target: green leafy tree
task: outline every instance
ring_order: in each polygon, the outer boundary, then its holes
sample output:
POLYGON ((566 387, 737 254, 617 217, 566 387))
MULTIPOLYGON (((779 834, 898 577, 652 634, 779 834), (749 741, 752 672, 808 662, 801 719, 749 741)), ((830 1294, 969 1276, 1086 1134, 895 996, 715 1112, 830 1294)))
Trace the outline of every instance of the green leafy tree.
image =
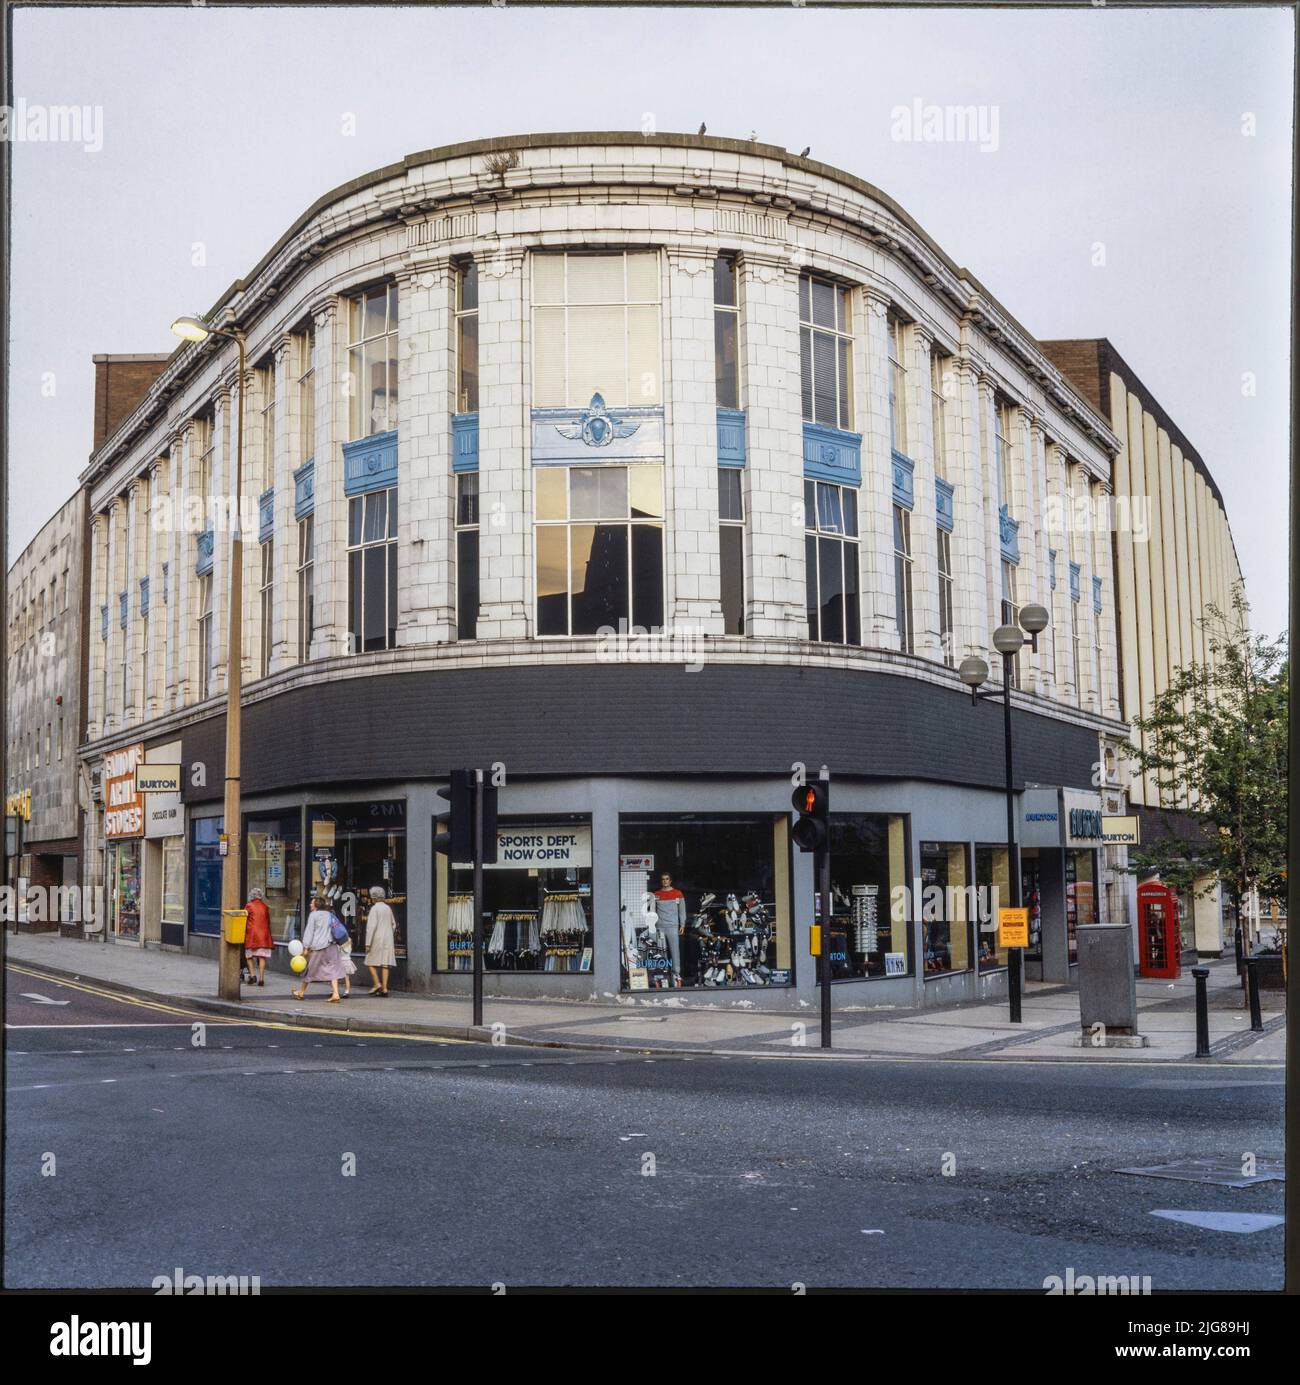
POLYGON ((1234 593, 1231 614, 1209 606, 1201 623, 1207 635, 1208 660, 1179 668, 1146 717, 1134 719, 1133 728, 1145 734, 1145 745, 1134 739, 1127 748, 1134 771, 1146 774, 1159 791, 1161 806, 1190 818, 1198 830, 1180 837, 1171 821, 1169 835, 1130 852, 1130 871, 1155 871, 1174 889, 1209 893, 1216 877, 1224 881, 1239 915, 1243 898, 1254 888, 1266 899, 1284 896, 1287 843, 1288 646, 1285 637, 1270 639, 1250 632, 1248 606, 1239 588, 1234 593))

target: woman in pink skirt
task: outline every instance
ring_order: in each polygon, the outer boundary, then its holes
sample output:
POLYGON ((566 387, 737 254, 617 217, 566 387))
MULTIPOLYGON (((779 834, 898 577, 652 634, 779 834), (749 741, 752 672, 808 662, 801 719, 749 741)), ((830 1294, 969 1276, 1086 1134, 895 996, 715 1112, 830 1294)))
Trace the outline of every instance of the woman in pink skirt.
POLYGON ((306 998, 306 986, 313 981, 329 982, 331 987, 330 1003, 340 1003, 338 980, 351 976, 356 970, 355 964, 343 953, 333 938, 331 930, 334 918, 323 898, 314 896, 302 939, 307 960, 307 967, 301 988, 292 992, 294 997, 301 1000, 306 998))

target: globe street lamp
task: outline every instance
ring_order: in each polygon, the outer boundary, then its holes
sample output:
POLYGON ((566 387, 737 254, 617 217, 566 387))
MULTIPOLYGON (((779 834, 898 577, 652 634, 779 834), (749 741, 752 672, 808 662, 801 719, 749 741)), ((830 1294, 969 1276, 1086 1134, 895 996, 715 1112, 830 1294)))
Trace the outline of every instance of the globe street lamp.
MULTIPOLYGON (((958 669, 959 678, 971 691, 973 705, 981 699, 1002 699, 1004 711, 1005 783, 1008 868, 1012 908, 1021 908, 1021 883, 1019 853, 1016 840, 1011 707, 1012 664, 1025 642, 1025 632, 1029 635, 1032 649, 1037 652, 1037 636, 1048 627, 1049 615, 1042 605, 1029 604, 1019 612, 1019 624, 1000 625, 993 633, 992 644, 1004 661, 1001 689, 980 691, 981 685, 989 678, 989 667, 981 657, 973 656, 964 659, 958 669)), ((1008 948, 1009 1019, 1013 1023, 1021 1023, 1021 978, 1022 948, 1008 948)))
POLYGON ((242 575, 242 540, 240 522, 246 356, 245 336, 241 330, 207 324, 200 315, 186 315, 173 322, 171 331, 184 340, 198 345, 214 335, 235 341, 238 352, 238 391, 234 485, 233 528, 227 596, 228 628, 224 808, 224 854, 222 860, 221 906, 223 927, 219 950, 219 998, 240 1000, 240 945, 228 941, 226 923, 240 909, 242 836, 241 807, 242 575))

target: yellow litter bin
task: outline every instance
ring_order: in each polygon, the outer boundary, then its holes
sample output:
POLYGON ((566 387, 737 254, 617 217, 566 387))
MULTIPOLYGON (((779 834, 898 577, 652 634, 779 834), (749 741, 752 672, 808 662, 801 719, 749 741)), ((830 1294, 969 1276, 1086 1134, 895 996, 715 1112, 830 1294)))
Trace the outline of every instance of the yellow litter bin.
POLYGON ((224 933, 225 941, 233 945, 243 945, 246 936, 247 914, 246 910, 227 910, 223 912, 224 933))

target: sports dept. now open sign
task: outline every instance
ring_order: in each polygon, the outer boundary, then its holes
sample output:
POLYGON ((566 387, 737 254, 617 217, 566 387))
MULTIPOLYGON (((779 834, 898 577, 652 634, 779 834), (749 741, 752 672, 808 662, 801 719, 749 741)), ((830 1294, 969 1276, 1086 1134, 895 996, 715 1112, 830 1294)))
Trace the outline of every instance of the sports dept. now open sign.
MULTIPOLYGON (((485 865, 485 869, 559 869, 591 866, 591 828, 586 825, 556 824, 499 827, 497 833, 497 861, 493 864, 485 865)), ((469 868, 471 863, 456 862, 455 868, 469 868)))

